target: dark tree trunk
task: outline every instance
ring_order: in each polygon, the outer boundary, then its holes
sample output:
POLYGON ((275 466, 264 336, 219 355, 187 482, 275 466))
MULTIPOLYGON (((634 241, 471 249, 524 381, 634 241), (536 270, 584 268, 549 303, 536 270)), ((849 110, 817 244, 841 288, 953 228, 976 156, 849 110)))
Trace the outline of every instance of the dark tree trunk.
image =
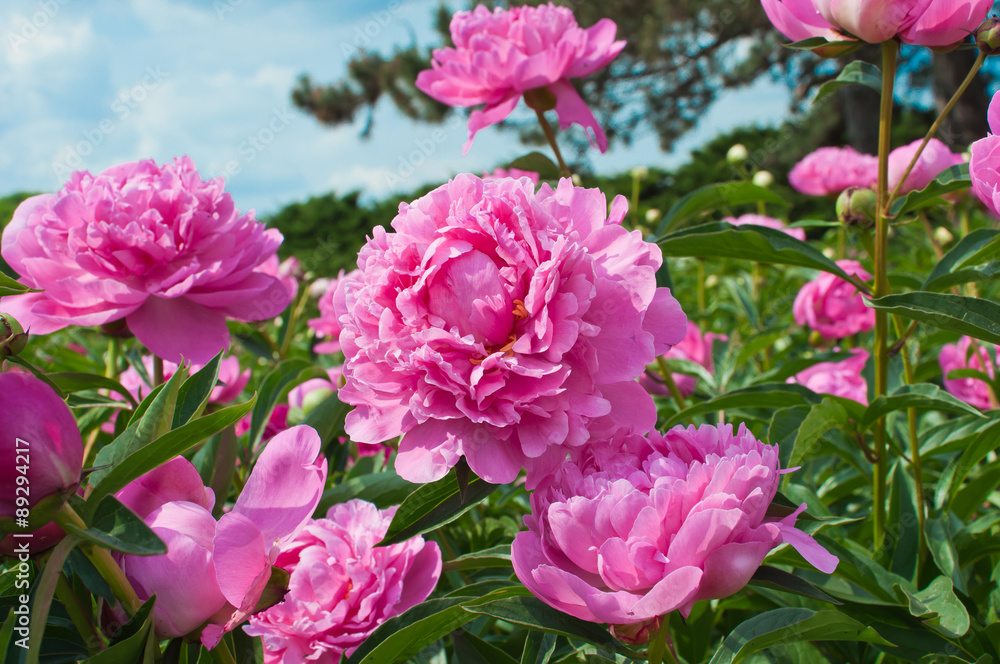
POLYGON ((839 97, 844 126, 844 131, 847 142, 850 146, 861 153, 878 154, 879 121, 880 109, 880 95, 870 88, 860 85, 848 85, 839 89, 837 93, 839 97))
MULTIPOLYGON (((965 151, 972 142, 985 136, 988 130, 987 115, 989 100, 986 90, 986 78, 980 74, 972 82, 938 132, 937 136, 955 151, 965 151)), ((943 54, 936 54, 934 58, 934 94, 936 110, 940 112, 965 78, 975 61, 978 52, 972 50, 961 50, 943 54)))

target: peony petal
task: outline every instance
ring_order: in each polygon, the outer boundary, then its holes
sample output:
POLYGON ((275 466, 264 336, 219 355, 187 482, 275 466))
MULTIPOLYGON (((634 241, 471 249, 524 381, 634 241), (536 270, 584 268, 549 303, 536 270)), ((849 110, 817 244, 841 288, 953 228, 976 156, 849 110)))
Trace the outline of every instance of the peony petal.
POLYGON ((167 361, 178 363, 185 359, 198 364, 205 364, 229 345, 229 332, 223 315, 182 298, 172 300, 150 297, 143 305, 126 317, 129 328, 142 343, 155 355, 167 361))

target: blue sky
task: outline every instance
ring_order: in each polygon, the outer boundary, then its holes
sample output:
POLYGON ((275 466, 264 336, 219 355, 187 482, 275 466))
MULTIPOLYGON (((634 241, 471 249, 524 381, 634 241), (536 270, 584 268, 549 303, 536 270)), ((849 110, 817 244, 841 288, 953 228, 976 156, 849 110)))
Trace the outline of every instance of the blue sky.
MULTIPOLYGON (((355 45, 388 52, 396 45, 435 44, 430 18, 438 0, 371 0, 363 2, 296 0, 278 3, 259 0, 7 0, 0 7, 0 195, 20 190, 51 191, 58 189, 71 170, 84 169, 96 172, 118 163, 144 158, 166 161, 179 154, 190 154, 205 177, 223 174, 238 206, 265 214, 312 195, 361 189, 373 197, 412 189, 425 182, 443 181, 460 171, 482 172, 526 152, 509 134, 489 128, 479 133, 469 155, 460 154, 466 135, 463 118, 439 127, 409 122, 385 102, 376 110, 373 138, 360 140, 360 124, 330 129, 291 107, 290 92, 301 72, 322 83, 340 79, 355 45), (418 168, 410 168, 410 161, 422 156, 418 168)), ((773 123, 784 117, 789 94, 782 86, 764 81, 732 93, 707 113, 700 125, 668 154, 659 151, 655 136, 591 159, 598 172, 618 172, 640 164, 670 166, 684 161, 689 151, 721 130, 740 124, 773 123)))

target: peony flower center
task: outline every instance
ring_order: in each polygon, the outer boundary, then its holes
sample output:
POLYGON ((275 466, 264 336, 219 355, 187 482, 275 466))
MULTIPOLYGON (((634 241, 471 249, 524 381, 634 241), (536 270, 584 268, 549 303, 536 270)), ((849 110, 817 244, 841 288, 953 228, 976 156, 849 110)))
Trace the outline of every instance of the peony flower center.
POLYGON ((494 261, 482 252, 470 250, 446 262, 430 284, 428 290, 428 311, 443 319, 447 327, 456 328, 461 336, 470 335, 488 347, 505 344, 512 333, 514 318, 512 301, 494 261))

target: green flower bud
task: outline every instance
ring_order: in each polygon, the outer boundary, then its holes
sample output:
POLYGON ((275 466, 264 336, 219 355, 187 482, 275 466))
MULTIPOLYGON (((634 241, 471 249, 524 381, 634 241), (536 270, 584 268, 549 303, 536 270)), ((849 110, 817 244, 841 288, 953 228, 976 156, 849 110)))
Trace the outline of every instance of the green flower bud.
POLYGON ((732 146, 727 153, 726 160, 728 164, 736 166, 741 164, 749 158, 749 150, 742 144, 739 143, 732 146))
POLYGON ((23 351, 27 343, 28 336, 20 324, 12 317, 7 314, 0 313, 0 357, 16 355, 23 351))
POLYGON ((524 92, 524 99, 527 106, 534 110, 543 112, 554 109, 557 101, 555 96, 547 86, 531 89, 524 92))
POLYGON ((756 172, 752 179, 753 184, 764 188, 768 188, 774 184, 774 177, 769 171, 764 170, 756 172))
POLYGON ((836 201, 836 209, 838 217, 846 225, 866 230, 874 227, 877 208, 877 193, 870 188, 856 187, 851 187, 842 192, 836 201))
POLYGON ((975 33, 975 38, 976 44, 980 51, 990 56, 1000 54, 1000 19, 989 17, 983 21, 975 33))

